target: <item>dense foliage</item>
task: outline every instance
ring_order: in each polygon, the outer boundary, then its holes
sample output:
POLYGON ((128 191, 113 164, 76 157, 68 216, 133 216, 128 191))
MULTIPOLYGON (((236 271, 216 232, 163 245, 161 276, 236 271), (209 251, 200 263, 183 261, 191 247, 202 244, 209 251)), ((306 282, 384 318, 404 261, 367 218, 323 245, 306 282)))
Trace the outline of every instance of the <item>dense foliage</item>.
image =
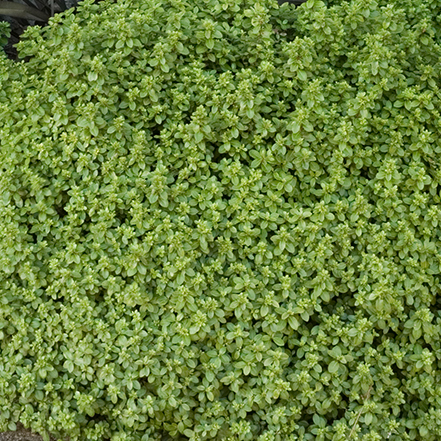
POLYGON ((28 27, 18 47, 20 63, 0 57, 0 430, 13 429, 17 420, 37 432, 80 440, 246 440, 269 441, 316 440, 440 440, 441 432, 440 181, 440 88, 440 1, 419 0, 327 2, 309 0, 299 7, 270 0, 106 0, 97 5, 85 0, 74 15, 70 10, 51 18, 46 28, 28 27))
MULTIPOLYGON (((3 23, 0 23, 0 35, 6 35, 0 38, 0 49, 2 46, 4 51, 10 59, 17 60, 17 52, 15 46, 19 41, 20 37, 28 26, 38 24, 42 26, 46 25, 50 17, 57 13, 64 11, 72 7, 76 7, 78 0, 16 0, 12 1, 0 1, 0 19, 9 23, 9 28, 7 32, 4 32, 3 23)), ((101 0, 95 0, 96 3, 101 0)))

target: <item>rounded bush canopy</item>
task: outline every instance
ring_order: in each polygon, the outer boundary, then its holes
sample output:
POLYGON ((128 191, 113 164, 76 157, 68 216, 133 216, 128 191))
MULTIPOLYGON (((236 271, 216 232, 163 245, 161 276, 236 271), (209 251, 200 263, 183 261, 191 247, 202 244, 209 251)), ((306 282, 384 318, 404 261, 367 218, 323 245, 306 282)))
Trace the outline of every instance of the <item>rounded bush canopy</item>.
POLYGON ((439 440, 441 435, 440 255, 440 60, 438 2, 354 0, 346 2, 310 0, 298 7, 273 0, 134 0, 86 2, 51 18, 48 27, 29 26, 17 46, 20 62, 0 58, 0 430, 14 430, 18 421, 38 433, 76 440, 290 441, 295 440, 439 440))

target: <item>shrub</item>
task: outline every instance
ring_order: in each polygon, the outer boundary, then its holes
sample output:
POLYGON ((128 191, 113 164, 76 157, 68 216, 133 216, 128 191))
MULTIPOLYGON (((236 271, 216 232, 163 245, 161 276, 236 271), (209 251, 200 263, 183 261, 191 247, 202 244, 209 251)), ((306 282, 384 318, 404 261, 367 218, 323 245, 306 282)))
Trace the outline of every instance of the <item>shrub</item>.
MULTIPOLYGON (((28 26, 37 24, 41 26, 47 24, 50 17, 57 13, 64 11, 72 7, 76 7, 78 0, 17 0, 13 1, 0 1, 0 20, 7 20, 8 30, 5 41, 0 40, 0 45, 9 58, 16 61, 17 59, 17 52, 14 45, 19 42, 21 35, 28 26)), ((0 27, 0 35, 4 34, 3 27, 0 27)), ((305 1, 303 0, 294 0, 297 1, 305 1)), ((98 2, 101 0, 95 0, 98 2)))
POLYGON ((13 429, 18 421, 38 432, 78 440, 246 440, 269 441, 312 440, 439 440, 441 435, 440 260, 440 91, 439 2, 356 0, 344 3, 310 0, 299 7, 270 0, 222 0, 102 1, 98 6, 87 0, 79 4, 76 16, 69 10, 51 18, 46 28, 28 27, 17 47, 21 62, 0 58, 0 345, 0 430, 13 429))

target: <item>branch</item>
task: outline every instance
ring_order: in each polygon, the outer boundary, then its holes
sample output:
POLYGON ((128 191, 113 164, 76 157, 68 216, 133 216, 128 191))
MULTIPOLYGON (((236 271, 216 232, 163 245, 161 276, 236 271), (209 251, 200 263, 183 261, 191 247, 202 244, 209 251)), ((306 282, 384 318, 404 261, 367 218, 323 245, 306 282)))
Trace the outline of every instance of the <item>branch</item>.
MULTIPOLYGON (((358 414, 357 418, 351 431, 348 439, 351 439, 351 437, 354 431, 357 424, 363 408, 361 408, 358 414)), ((367 393, 367 395, 365 399, 366 401, 369 398, 371 389, 372 389, 373 385, 374 384, 372 384, 369 389, 367 393)))

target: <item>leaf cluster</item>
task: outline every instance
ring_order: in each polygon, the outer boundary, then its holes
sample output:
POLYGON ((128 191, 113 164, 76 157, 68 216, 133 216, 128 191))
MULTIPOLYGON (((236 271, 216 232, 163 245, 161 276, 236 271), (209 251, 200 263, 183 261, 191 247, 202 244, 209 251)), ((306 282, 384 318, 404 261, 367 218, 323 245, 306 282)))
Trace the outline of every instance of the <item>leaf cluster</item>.
MULTIPOLYGON (((0 1, 0 19, 5 21, 0 22, 0 49, 2 48, 9 59, 17 61, 17 52, 14 45, 19 42, 21 36, 27 27, 36 25, 43 26, 47 25, 51 17, 70 8, 77 6, 79 0, 16 0, 14 1, 0 1)), ((102 0, 96 0, 97 3, 102 0)))

